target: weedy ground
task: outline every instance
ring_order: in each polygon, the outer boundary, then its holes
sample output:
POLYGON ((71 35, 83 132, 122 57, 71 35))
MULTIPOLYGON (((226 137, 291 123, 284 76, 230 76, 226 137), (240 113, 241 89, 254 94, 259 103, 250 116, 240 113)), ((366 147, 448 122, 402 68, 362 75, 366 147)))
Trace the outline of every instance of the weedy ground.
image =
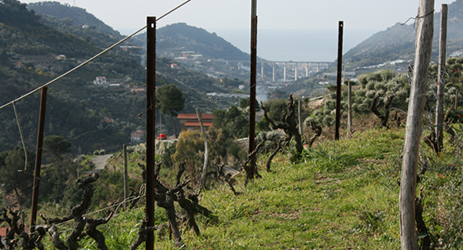
MULTIPOLYGON (((400 177, 401 161, 404 133, 404 129, 373 129, 365 132, 354 134, 353 138, 324 142, 304 150, 301 162, 297 164, 290 164, 289 154, 282 153, 273 159, 272 172, 265 172, 265 155, 258 160, 259 171, 262 177, 251 182, 244 188, 244 176, 238 177, 237 190, 240 194, 235 196, 226 185, 218 183, 200 194, 200 203, 218 215, 219 220, 213 223, 198 215, 201 236, 196 236, 193 232, 184 229, 182 237, 188 249, 400 249, 399 214, 399 188, 397 181, 400 177)), ((139 224, 143 216, 143 206, 129 211, 123 212, 99 229, 105 234, 109 249, 127 249, 137 236, 139 224)), ((437 237, 441 228, 437 219, 442 201, 438 194, 439 190, 436 186, 445 184, 445 177, 438 171, 427 171, 422 185, 435 187, 424 198, 425 219, 430 227, 430 233, 437 237)), ((166 235, 156 235, 156 249, 178 249, 166 235)), ((162 208, 156 207, 156 225, 166 222, 166 217, 162 208)), ((96 249, 91 239, 81 243, 88 249, 96 249)), ((446 155, 453 156, 450 148, 446 155)), ((426 150, 426 146, 421 144, 422 150, 426 150)))

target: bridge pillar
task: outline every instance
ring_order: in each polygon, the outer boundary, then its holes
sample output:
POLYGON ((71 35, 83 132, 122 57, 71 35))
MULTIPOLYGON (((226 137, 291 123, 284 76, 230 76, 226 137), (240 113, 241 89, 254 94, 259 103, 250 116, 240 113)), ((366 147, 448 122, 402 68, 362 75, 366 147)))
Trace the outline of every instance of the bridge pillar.
POLYGON ((275 63, 273 63, 272 68, 272 79, 274 83, 275 81, 275 63))
POLYGON ((238 62, 238 63, 237 67, 239 71, 241 68, 241 62, 238 62))
POLYGON ((264 62, 262 62, 261 65, 261 79, 264 80, 264 62))
POLYGON ((317 63, 317 72, 321 71, 320 70, 320 63, 317 63))
POLYGON ((295 81, 297 81, 298 77, 298 65, 299 64, 295 63, 295 73, 294 78, 295 76, 295 81))
POLYGON ((305 65, 305 73, 307 79, 309 76, 309 65, 307 62, 305 65))
POLYGON ((284 77, 284 82, 286 82, 286 77, 287 73, 286 75, 287 71, 287 64, 285 61, 284 66, 284 75, 283 79, 284 77))

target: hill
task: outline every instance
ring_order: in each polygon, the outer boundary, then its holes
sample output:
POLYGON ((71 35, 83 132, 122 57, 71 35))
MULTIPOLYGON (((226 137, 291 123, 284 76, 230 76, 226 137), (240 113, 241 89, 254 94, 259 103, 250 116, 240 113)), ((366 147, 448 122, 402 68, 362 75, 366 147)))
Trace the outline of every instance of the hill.
POLYGON ((214 33, 210 33, 201 28, 190 26, 185 23, 176 23, 160 28, 157 32, 157 37, 158 41, 157 46, 161 53, 164 51, 179 50, 186 51, 190 50, 203 55, 208 58, 216 59, 235 60, 249 60, 249 55, 243 52, 224 39, 218 36, 214 33))
MULTIPOLYGON (((51 86, 49 91, 45 135, 53 134, 62 136, 72 142, 74 153, 85 153, 104 148, 110 151, 120 147, 124 143, 130 143, 130 133, 145 126, 142 117, 138 118, 145 108, 145 95, 131 90, 144 88, 146 73, 140 62, 139 55, 116 48, 51 86), (94 85, 95 77, 106 77, 107 85, 94 85)), ((45 23, 41 17, 35 14, 35 10, 27 10, 26 5, 14 0, 4 0, 0 6, 0 86, 2 90, 0 97, 0 103, 4 104, 47 82, 100 52, 102 48, 85 37, 71 32, 63 33, 45 23)), ((209 102, 207 97, 198 91, 203 83, 213 90, 215 85, 220 86, 219 81, 210 78, 205 75, 184 70, 171 68, 172 60, 157 58, 157 85, 182 82, 181 86, 187 99, 187 104, 195 103, 195 105, 186 105, 185 112, 194 112, 194 107, 200 107, 205 112, 211 112, 219 104, 209 102)), ((21 127, 28 147, 33 148, 36 142, 37 108, 39 96, 37 94, 16 103, 21 127)), ((9 150, 21 143, 15 117, 11 109, 5 109, 0 112, 0 123, 4 129, 0 133, 0 151, 9 150)), ((64 30, 77 31, 71 23, 67 23, 55 17, 55 23, 64 30)), ((222 100, 224 106, 226 101, 222 100)))
MULTIPOLYGON (((390 61, 401 60, 414 60, 415 32, 414 24, 412 23, 405 25, 398 23, 384 31, 378 32, 347 52, 343 58, 351 64, 350 67, 358 66, 362 67, 380 64, 390 61)), ((448 6, 448 38, 447 55, 463 50, 463 36, 461 29, 463 22, 463 0, 457 0, 448 6)), ((435 13, 434 18, 434 32, 432 56, 433 60, 436 60, 438 53, 438 45, 440 25, 440 13, 435 13)))
POLYGON ((87 12, 85 9, 65 4, 64 5, 58 2, 39 2, 37 3, 29 3, 27 6, 28 9, 33 9, 35 13, 41 16, 51 16, 66 20, 71 24, 78 27, 83 28, 87 28, 94 29, 101 32, 114 37, 118 38, 122 38, 122 35, 120 33, 104 23, 93 15, 87 12))

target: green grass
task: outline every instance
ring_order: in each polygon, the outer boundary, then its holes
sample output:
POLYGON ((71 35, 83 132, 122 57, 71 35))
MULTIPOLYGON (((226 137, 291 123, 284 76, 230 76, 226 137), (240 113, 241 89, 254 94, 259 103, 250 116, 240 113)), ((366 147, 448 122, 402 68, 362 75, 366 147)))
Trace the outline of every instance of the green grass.
MULTIPOLYGON (((323 143, 311 149, 305 149, 300 164, 289 164, 289 154, 281 154, 274 158, 271 173, 265 171, 265 157, 258 160, 259 171, 263 178, 251 182, 244 188, 244 176, 239 176, 236 188, 240 194, 235 196, 226 185, 218 184, 201 194, 200 203, 218 215, 218 222, 210 222, 198 215, 198 222, 202 236, 196 236, 193 232, 182 229, 182 239, 189 249, 400 249, 400 243, 398 200, 400 195, 397 180, 400 176, 401 163, 400 156, 403 145, 404 130, 392 130, 374 129, 354 136, 350 139, 323 143)), ((143 207, 122 213, 101 228, 106 237, 109 249, 127 249, 137 236, 139 224, 143 215, 143 207)), ((430 171, 423 179, 424 185, 431 190, 424 200, 425 210, 425 219, 434 235, 442 229, 437 219, 443 198, 437 194, 445 184, 445 179, 430 171)), ((165 236, 159 236, 156 240, 156 249, 177 249, 172 241, 165 236)), ((162 208, 156 207, 156 225, 165 222, 166 217, 162 208)), ((95 249, 90 239, 85 242, 87 249, 95 249)), ((449 149, 444 155, 451 155, 453 150, 449 149)), ((422 151, 427 149, 422 145, 422 151)))

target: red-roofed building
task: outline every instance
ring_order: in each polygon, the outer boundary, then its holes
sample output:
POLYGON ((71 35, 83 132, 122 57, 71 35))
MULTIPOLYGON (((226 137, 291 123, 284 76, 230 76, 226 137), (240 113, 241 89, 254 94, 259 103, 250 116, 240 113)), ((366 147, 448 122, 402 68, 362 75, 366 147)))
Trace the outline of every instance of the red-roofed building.
MULTIPOLYGON (((182 114, 178 114, 177 117, 178 121, 179 119, 179 123, 180 131, 189 130, 199 130, 200 128, 200 124, 199 122, 196 114, 188 114, 184 113, 182 114)), ((212 127, 213 114, 201 114, 203 125, 206 131, 211 127, 212 127)))

